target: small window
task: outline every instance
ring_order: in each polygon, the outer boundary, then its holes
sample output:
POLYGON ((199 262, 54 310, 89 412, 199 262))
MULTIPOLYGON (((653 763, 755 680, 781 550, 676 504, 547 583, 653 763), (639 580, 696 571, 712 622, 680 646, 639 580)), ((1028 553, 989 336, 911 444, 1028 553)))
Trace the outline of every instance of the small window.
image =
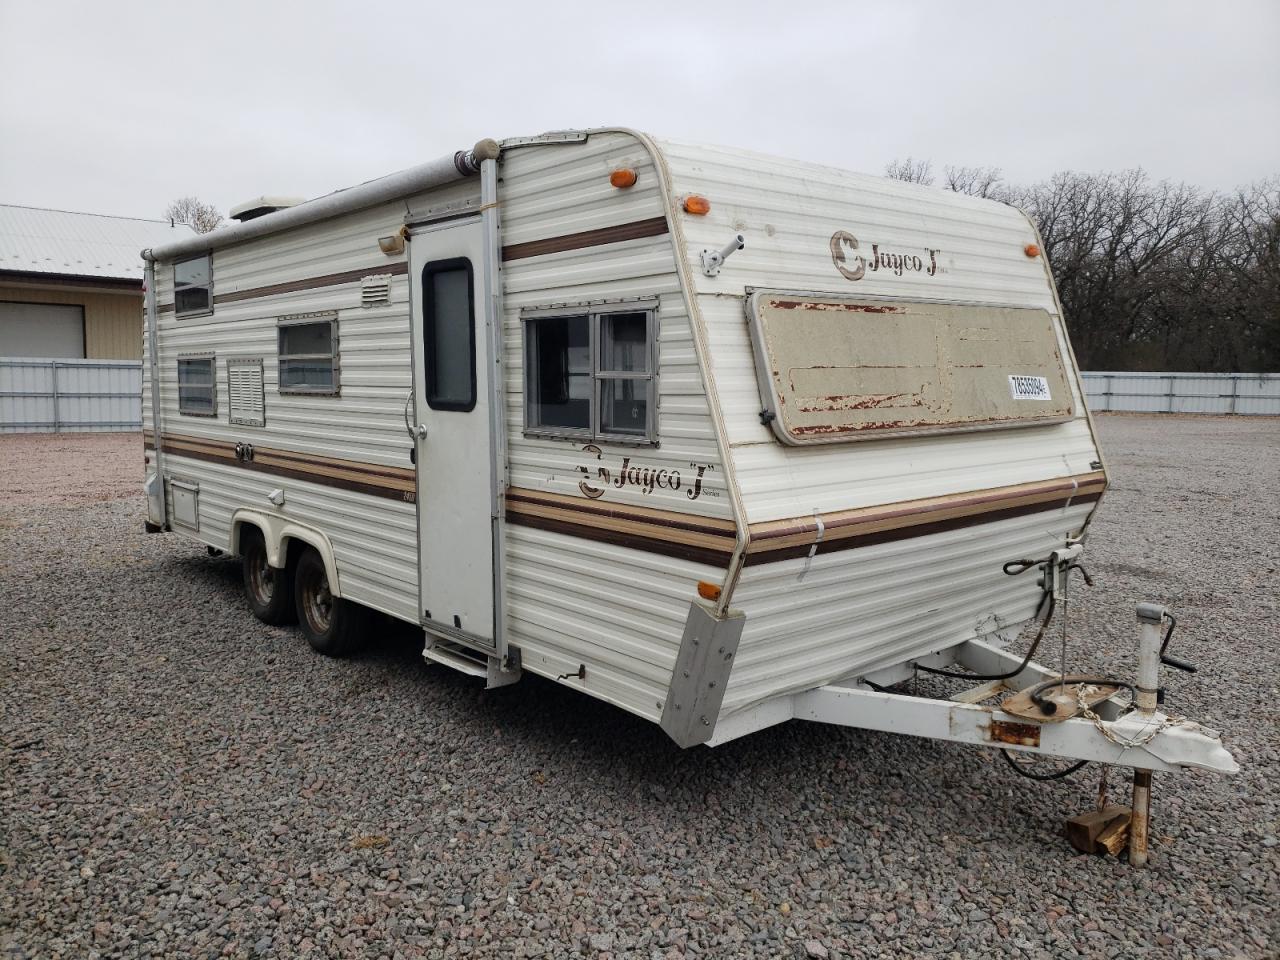
POLYGON ((304 393, 334 395, 339 393, 337 313, 330 312, 281 317, 278 328, 278 388, 280 393, 304 393))
POLYGON ((207 255, 199 258, 176 262, 174 266, 174 283, 175 313, 179 317, 212 313, 212 278, 211 257, 207 255))
POLYGON ((216 383, 215 360, 213 356, 179 358, 177 362, 179 414, 201 416, 215 416, 217 412, 216 405, 216 383))
POLYGON ((642 443, 656 443, 656 365, 655 361, 656 323, 653 311, 628 309, 605 312, 525 317, 526 432, 537 435, 585 437, 642 443))
POLYGON ((475 335, 471 262, 465 258, 427 263, 422 275, 425 381, 426 397, 429 407, 436 410, 471 411, 476 404, 475 335))
POLYGON ((589 316, 566 316, 531 319, 526 322, 526 340, 527 426, 532 430, 591 432, 592 427, 591 406, 592 382, 589 316))

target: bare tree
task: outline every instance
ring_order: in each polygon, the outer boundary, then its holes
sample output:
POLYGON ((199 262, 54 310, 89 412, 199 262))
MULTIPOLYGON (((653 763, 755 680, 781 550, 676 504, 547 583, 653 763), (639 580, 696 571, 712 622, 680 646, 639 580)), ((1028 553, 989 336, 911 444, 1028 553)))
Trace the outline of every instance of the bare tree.
MULTIPOLYGON (((946 166, 940 187, 1021 207, 1039 226, 1045 252, 1053 271, 1078 358, 1085 369, 1167 370, 1260 372, 1280 370, 1280 176, 1222 195, 1185 184, 1152 180, 1142 169, 1093 174, 1062 172, 1028 187, 1007 183, 998 167, 946 166)), ((884 172, 891 178, 930 185, 934 181, 931 162, 909 158, 888 163, 884 172)))
POLYGON ((167 208, 163 216, 174 221, 188 224, 198 233, 202 234, 210 232, 222 222, 223 218, 214 206, 205 203, 193 196, 187 196, 174 201, 167 208))
POLYGON ((934 181, 932 170, 932 162, 928 160, 914 160, 911 156, 904 159, 895 159, 886 164, 885 171, 885 177, 923 185, 932 185, 934 181))
POLYGON ((1002 171, 997 167, 957 166, 945 166, 946 188, 955 192, 986 198, 1003 199, 1004 188, 1002 171))

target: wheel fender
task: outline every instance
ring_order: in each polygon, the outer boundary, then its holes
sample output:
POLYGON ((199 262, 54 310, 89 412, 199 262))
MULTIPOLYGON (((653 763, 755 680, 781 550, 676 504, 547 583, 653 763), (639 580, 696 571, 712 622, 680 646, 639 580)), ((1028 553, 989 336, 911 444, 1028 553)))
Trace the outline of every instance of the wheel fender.
POLYGON ((288 541, 297 540, 314 548, 322 559, 332 596, 342 597, 334 554, 331 543, 326 535, 315 529, 284 518, 252 510, 241 509, 235 512, 232 518, 233 537, 232 550, 238 554, 241 531, 244 525, 253 525, 261 531, 267 551, 268 563, 274 568, 281 568, 286 564, 288 541))
POLYGON ((342 597, 337 573, 336 562, 330 541, 324 534, 312 528, 302 526, 292 522, 287 522, 282 525, 280 536, 280 566, 287 556, 286 546, 289 540, 296 539, 313 547, 322 559, 325 569, 331 594, 335 597, 342 597))

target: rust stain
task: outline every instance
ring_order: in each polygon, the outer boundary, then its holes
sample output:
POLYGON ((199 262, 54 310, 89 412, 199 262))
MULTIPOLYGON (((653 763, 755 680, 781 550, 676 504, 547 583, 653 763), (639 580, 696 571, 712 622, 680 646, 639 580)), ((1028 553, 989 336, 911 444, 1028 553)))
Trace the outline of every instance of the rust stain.
POLYGON ((1023 723, 992 720, 990 727, 990 737, 992 741, 1026 746, 1039 747, 1041 740, 1041 725, 1034 723, 1023 723))
POLYGON ((906 428, 920 425, 923 421, 917 420, 904 420, 900 421, 872 421, 844 424, 822 424, 791 427, 791 433, 801 435, 819 435, 847 433, 868 430, 906 428))
POLYGON ((886 305, 871 305, 791 300, 771 300, 770 305, 778 309, 790 310, 835 311, 858 312, 876 314, 900 314, 906 312, 905 308, 886 305))
POLYGON ((804 398, 808 405, 799 407, 800 412, 811 413, 827 412, 835 410, 859 410, 886 407, 923 406, 922 400, 914 394, 898 393, 875 395, 832 395, 804 398), (904 398, 910 398, 909 403, 897 403, 904 398))

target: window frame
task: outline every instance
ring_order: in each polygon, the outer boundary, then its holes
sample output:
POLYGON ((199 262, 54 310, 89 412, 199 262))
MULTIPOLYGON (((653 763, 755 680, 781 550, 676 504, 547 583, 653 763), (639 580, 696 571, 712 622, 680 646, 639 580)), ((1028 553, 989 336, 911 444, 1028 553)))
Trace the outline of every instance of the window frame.
POLYGON ((522 312, 523 414, 524 436, 534 438, 584 440, 634 446, 659 447, 657 406, 659 393, 658 302, 655 296, 621 302, 595 303, 549 308, 532 308, 522 312), (537 367, 533 357, 536 348, 534 327, 541 320, 586 316, 588 320, 588 344, 590 359, 589 425, 585 429, 537 425, 531 421, 536 400, 531 395, 532 380, 529 373, 537 367), (617 313, 643 314, 646 319, 646 370, 642 373, 601 369, 602 318, 617 313), (646 426, 644 434, 608 432, 602 428, 602 396, 605 383, 620 380, 636 380, 646 384, 646 426))
POLYGON ((277 368, 277 393, 283 395, 341 396, 340 366, 339 316, 337 311, 321 311, 317 312, 289 315, 277 318, 277 350, 276 354, 277 368), (293 327, 327 323, 330 327, 331 352, 327 354, 284 354, 283 330, 293 327), (285 385, 283 372, 286 360, 319 360, 330 359, 332 372, 332 386, 300 385, 285 385))
POLYGON ((180 354, 177 359, 175 367, 178 411, 181 416, 218 417, 218 375, 216 353, 198 353, 196 354, 180 354), (183 408, 183 385, 181 376, 182 364, 187 363, 208 361, 210 365, 211 379, 209 386, 211 405, 209 409, 193 410, 183 408))
POLYGON ((208 252, 201 256, 191 257, 180 260, 175 260, 172 265, 172 276, 175 318, 180 319, 208 316, 214 313, 214 302, 213 295, 214 283, 213 260, 212 253, 208 252), (180 265, 194 262, 203 260, 207 263, 208 284, 205 288, 208 300, 207 307, 195 310, 180 310, 178 306, 178 291, 177 270, 180 265))
POLYGON ((422 316, 424 395, 429 408, 436 411, 469 412, 475 409, 478 397, 476 330, 476 320, 473 265, 467 256, 431 261, 424 265, 420 278, 423 302, 422 316), (435 378, 433 358, 430 353, 436 343, 435 330, 436 317, 434 287, 429 281, 435 274, 455 271, 460 268, 465 268, 469 322, 468 326, 470 373, 470 398, 468 402, 434 401, 432 397, 435 378))

